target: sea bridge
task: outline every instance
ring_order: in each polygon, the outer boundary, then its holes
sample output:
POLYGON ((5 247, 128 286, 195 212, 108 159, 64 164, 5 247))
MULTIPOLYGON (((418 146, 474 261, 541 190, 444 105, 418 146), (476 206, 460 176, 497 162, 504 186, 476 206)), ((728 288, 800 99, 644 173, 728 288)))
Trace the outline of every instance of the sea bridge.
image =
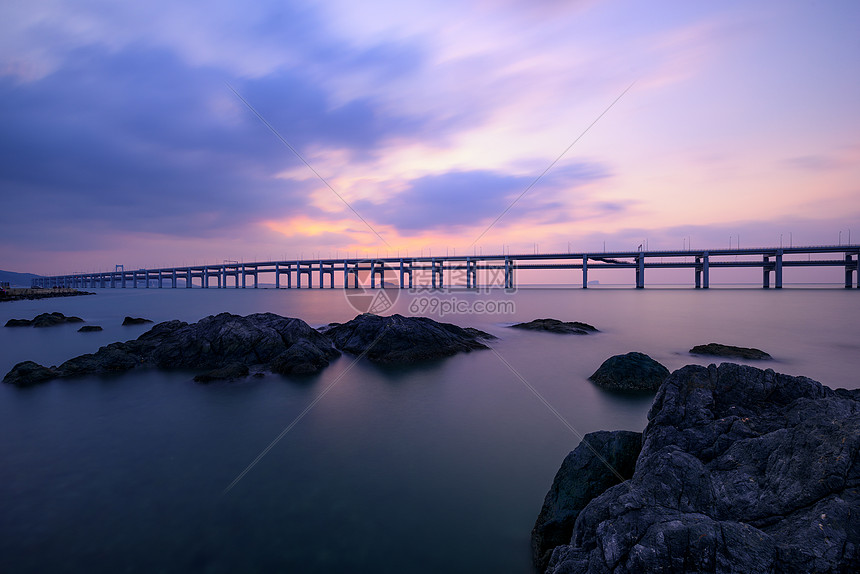
POLYGON ((420 284, 432 288, 454 286, 474 289, 489 286, 515 288, 517 271, 532 270, 581 270, 581 288, 588 288, 590 270, 628 269, 633 271, 635 288, 645 288, 646 269, 686 269, 691 270, 694 288, 709 289, 712 272, 728 268, 759 268, 762 272, 762 288, 783 288, 785 269, 799 267, 834 267, 844 269, 844 288, 860 287, 860 244, 793 247, 772 247, 695 250, 612 251, 582 253, 484 254, 404 257, 324 258, 251 262, 225 261, 221 263, 151 269, 126 270, 119 264, 114 271, 77 273, 35 278, 31 286, 41 288, 228 288, 259 288, 261 275, 270 277, 275 288, 314 288, 314 277, 318 288, 335 288, 335 276, 341 277, 338 288, 413 287, 415 274, 425 282, 420 284), (392 283, 385 280, 393 277, 400 280, 392 283))

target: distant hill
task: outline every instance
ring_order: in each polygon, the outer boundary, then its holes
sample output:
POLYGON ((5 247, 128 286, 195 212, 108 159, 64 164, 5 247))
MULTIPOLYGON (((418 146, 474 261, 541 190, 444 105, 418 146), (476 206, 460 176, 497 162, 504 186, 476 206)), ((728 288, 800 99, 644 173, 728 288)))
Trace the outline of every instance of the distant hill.
POLYGON ((26 273, 22 273, 0 270, 0 282, 9 282, 12 287, 31 287, 31 280, 41 276, 34 274, 26 273))

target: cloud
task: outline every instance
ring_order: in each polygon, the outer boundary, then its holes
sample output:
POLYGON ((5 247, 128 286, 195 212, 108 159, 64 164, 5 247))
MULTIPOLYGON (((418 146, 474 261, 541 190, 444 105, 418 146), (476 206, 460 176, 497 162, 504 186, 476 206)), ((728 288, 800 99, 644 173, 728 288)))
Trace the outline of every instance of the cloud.
MULTIPOLYGON (((228 90, 219 71, 188 67, 170 52, 146 50, 108 51, 93 47, 76 50, 61 69, 38 80, 21 84, 10 78, 0 79, 0 95, 5 103, 0 112, 0 179, 4 188, 4 209, 0 219, 7 229, 22 222, 43 228, 48 238, 63 220, 79 222, 64 232, 67 241, 77 241, 97 221, 100 228, 158 233, 174 236, 216 236, 270 217, 313 210, 308 195, 323 184, 311 177, 299 180, 274 176, 286 168, 305 167, 228 90)), ((324 92, 298 74, 283 72, 275 76, 236 84, 243 93, 297 149, 348 149, 356 155, 370 154, 387 139, 420 130, 420 122, 385 116, 363 100, 332 108, 324 92)))
POLYGON ((804 171, 817 172, 827 172, 835 170, 845 166, 845 162, 841 159, 835 156, 819 155, 805 155, 789 158, 783 161, 784 165, 791 168, 804 171))
POLYGON ((487 225, 506 210, 510 210, 510 218, 537 215, 551 220, 571 199, 563 195, 575 194, 578 187, 608 176, 605 166, 590 164, 574 164, 551 172, 517 201, 537 179, 535 175, 518 175, 484 170, 456 171, 425 176, 406 182, 407 189, 381 203, 365 200, 356 202, 355 208, 375 221, 393 226, 407 234, 431 230, 474 228, 487 225))

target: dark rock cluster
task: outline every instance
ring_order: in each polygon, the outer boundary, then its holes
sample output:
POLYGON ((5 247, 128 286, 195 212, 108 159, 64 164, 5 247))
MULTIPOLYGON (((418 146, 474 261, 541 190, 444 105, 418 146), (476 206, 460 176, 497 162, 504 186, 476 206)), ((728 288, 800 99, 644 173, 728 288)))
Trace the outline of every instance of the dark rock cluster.
MULTIPOLYGON (((534 539, 537 564, 551 574, 665 572, 800 573, 813 572, 846 573, 860 570, 860 391, 832 390, 812 380, 734 364, 704 367, 691 365, 672 373, 660 388, 651 409, 632 477, 593 496, 587 485, 610 479, 580 446, 569 458, 575 461, 561 468, 536 526, 534 539), (552 509, 566 506, 562 516, 576 516, 570 537, 551 551, 547 527, 558 513, 552 509)), ((622 465, 610 464, 622 440, 615 435, 594 441, 596 452, 623 476, 622 465)), ((638 447, 632 439, 628 456, 638 447)))
POLYGON ((6 322, 5 327, 35 327, 39 328, 48 327, 69 323, 78 323, 83 322, 82 318, 71 316, 67 317, 63 313, 57 312, 51 313, 44 313, 37 315, 33 320, 23 319, 11 319, 6 322))
POLYGON ((138 367, 205 371, 194 378, 199 382, 238 379, 263 370, 285 375, 300 375, 318 372, 341 354, 339 349, 381 363, 402 364, 449 356, 461 352, 488 348, 481 340, 495 338, 486 333, 420 317, 361 315, 344 324, 330 324, 322 334, 300 319, 284 317, 270 313, 253 314, 245 317, 224 313, 190 324, 176 320, 158 323, 135 340, 114 343, 100 348, 94 353, 79 356, 53 367, 45 367, 29 361, 17 364, 3 379, 5 383, 26 386, 57 378, 122 372, 138 367))
POLYGON ((546 497, 532 533, 532 548, 535 565, 542 571, 548 564, 552 550, 556 547, 569 543, 577 516, 590 501, 611 487, 632 477, 635 464, 641 448, 642 433, 626 431, 598 431, 584 436, 579 446, 565 458, 546 497))
POLYGON ((407 317, 397 314, 386 317, 365 313, 346 323, 340 324, 331 324, 325 328, 325 334, 339 350, 356 355, 365 355, 369 360, 379 363, 402 364, 450 356, 456 353, 488 348, 481 340, 495 338, 490 335, 476 329, 465 329, 452 324, 442 323, 423 317, 407 317))
POLYGON ((511 325, 511 328, 530 330, 543 331, 562 334, 571 334, 584 335, 599 332, 595 327, 586 323, 574 321, 575 322, 565 322, 555 319, 547 318, 545 319, 538 319, 528 322, 511 325))
POLYGON ((626 354, 613 356, 603 362, 599 368, 588 379, 604 389, 619 391, 639 391, 656 392, 661 384, 670 374, 667 368, 647 355, 639 352, 631 352, 626 354))
POLYGON ((64 378, 90 374, 105 374, 125 371, 141 366, 171 369, 206 370, 210 372, 201 376, 206 380, 237 378, 248 371, 235 366, 260 366, 282 374, 303 374, 317 372, 340 354, 327 339, 300 319, 286 318, 270 313, 256 314, 245 317, 223 313, 191 324, 175 320, 158 324, 135 340, 115 343, 102 347, 95 353, 82 355, 69 360, 56 367, 43 367, 31 362, 19 363, 4 378, 4 382, 24 386, 56 378, 64 378))
POLYGON ((751 360, 765 360, 772 359, 771 355, 759 349, 733 346, 714 343, 710 343, 705 345, 698 345, 689 350, 691 354, 715 356, 730 358, 737 358, 751 360))

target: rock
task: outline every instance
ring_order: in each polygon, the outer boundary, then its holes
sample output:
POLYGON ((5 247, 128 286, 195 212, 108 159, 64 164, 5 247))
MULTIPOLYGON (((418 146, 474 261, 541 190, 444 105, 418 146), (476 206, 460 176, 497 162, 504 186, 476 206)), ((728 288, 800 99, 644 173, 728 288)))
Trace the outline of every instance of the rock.
POLYGON ((103 330, 104 329, 100 326, 96 325, 89 325, 85 326, 80 327, 77 332, 98 332, 103 330))
POLYGON ((499 338, 491 334, 475 328, 469 327, 465 327, 464 331, 478 339, 491 340, 496 340, 499 338))
POLYGON ((249 370, 248 366, 240 363, 232 363, 223 367, 195 376, 193 381, 201 383, 207 383, 215 381, 230 380, 249 376, 249 370))
MULTIPOLYGON (((146 338, 158 341, 148 355, 155 365, 161 368, 216 369, 234 362, 249 365, 268 365, 300 341, 305 345, 287 357, 296 363, 307 366, 307 352, 315 352, 319 366, 316 370, 325 366, 340 354, 331 344, 329 340, 300 319, 286 318, 270 313, 255 314, 244 317, 227 313, 211 316, 191 325, 177 323, 162 326, 161 330, 146 338)), ((284 357, 277 364, 283 369, 284 357)))
POLYGON ((325 334, 338 349, 357 355, 365 355, 369 360, 380 363, 397 364, 405 364, 450 356, 457 353, 489 348, 479 340, 485 337, 452 324, 441 323, 425 317, 407 317, 397 314, 386 317, 365 313, 346 323, 330 327, 325 334))
POLYGON ((522 323, 511 325, 511 328, 544 331, 563 334, 571 334, 584 335, 599 332, 595 327, 586 323, 578 322, 565 322, 555 319, 548 318, 546 319, 537 319, 526 323, 522 323))
POLYGON ((47 368, 31 361, 17 363, 4 377, 3 382, 21 387, 29 386, 47 381, 56 378, 57 374, 53 369, 47 368))
POLYGON ((99 349, 96 353, 82 355, 69 360, 54 369, 58 377, 67 378, 92 374, 113 374, 123 372, 146 364, 144 360, 136 351, 135 347, 126 343, 113 343, 99 349))
POLYGON ((122 322, 122 326, 137 325, 141 324, 152 323, 153 321, 148 319, 142 318, 137 318, 126 316, 122 322))
POLYGON ((660 387, 649 415, 633 477, 593 498, 578 515, 569 541, 553 550, 546 573, 625 572, 860 572, 860 392, 833 390, 804 377, 794 377, 727 362, 719 366, 688 366, 672 373, 660 387))
POLYGON ((714 343, 710 343, 706 345, 698 345, 689 350, 690 354, 706 355, 753 360, 765 360, 772 359, 771 355, 759 349, 731 346, 714 343))
POLYGON ((271 362, 270 367, 272 372, 285 375, 300 375, 316 373, 341 354, 329 346, 315 344, 305 340, 300 340, 278 355, 271 362))
POLYGON ((317 372, 340 354, 327 338, 299 319, 286 318, 269 313, 250 315, 246 317, 223 313, 192 324, 174 320, 157 324, 135 340, 113 343, 99 349, 96 353, 81 355, 49 369, 33 364, 16 366, 3 380, 12 384, 42 382, 55 378, 64 378, 92 374, 116 373, 139 367, 155 367, 165 369, 203 369, 213 371, 203 375, 203 379, 226 378, 248 375, 233 375, 238 371, 236 366, 261 366, 284 374, 317 372))
POLYGON ((541 570, 545 569, 553 549, 570 541, 575 521, 580 512, 593 498, 602 493, 608 488, 632 477, 635 463, 641 448, 642 433, 622 431, 588 433, 577 448, 566 457, 554 479, 532 532, 532 548, 535 565, 541 570), (613 468, 621 477, 614 473, 613 468))
POLYGON ((670 374, 667 368, 647 355, 639 352, 631 352, 626 354, 613 356, 606 360, 588 379, 601 387, 609 390, 624 391, 645 391, 656 392, 660 385, 670 374))
POLYGON ((76 323, 83 322, 83 319, 73 316, 68 317, 61 313, 57 312, 51 313, 44 313, 37 315, 33 320, 21 319, 11 319, 4 325, 7 327, 31 326, 40 328, 54 326, 66 323, 76 323))

